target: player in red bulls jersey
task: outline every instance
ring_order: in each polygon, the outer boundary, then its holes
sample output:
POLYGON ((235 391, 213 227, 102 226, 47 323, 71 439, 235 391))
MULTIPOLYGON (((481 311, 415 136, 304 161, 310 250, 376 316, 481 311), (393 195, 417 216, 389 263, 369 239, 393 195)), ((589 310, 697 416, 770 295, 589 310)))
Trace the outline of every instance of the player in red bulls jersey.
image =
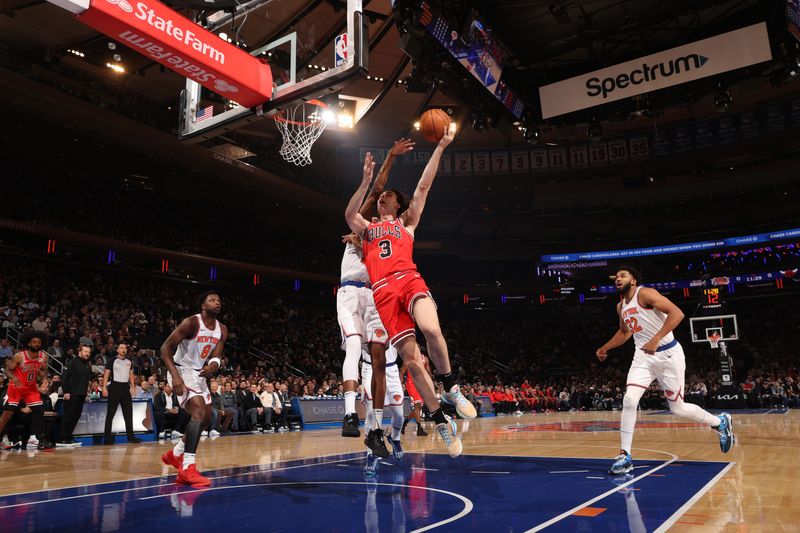
POLYGON ((399 191, 391 189, 382 192, 378 201, 379 218, 370 223, 358 211, 372 180, 375 164, 370 153, 366 155, 361 184, 349 203, 345 215, 348 225, 362 240, 364 260, 372 285, 374 301, 391 343, 396 346, 413 377, 416 386, 437 425, 437 429, 451 457, 461 455, 462 445, 456 434, 457 425, 442 412, 431 378, 426 373, 415 337, 415 323, 426 337, 429 355, 445 387, 443 400, 454 405, 458 414, 467 420, 477 416, 474 406, 460 393, 456 375, 452 372, 446 344, 441 331, 436 307, 426 284, 417 270, 412 258, 414 235, 437 171, 442 153, 454 138, 456 128, 452 123, 445 131, 427 164, 410 202, 399 191))
POLYGON ((162 455, 162 460, 165 464, 173 466, 179 471, 175 483, 198 487, 209 486, 211 481, 196 470, 195 456, 203 427, 207 427, 211 417, 211 397, 206 378, 216 372, 222 364, 220 359, 228 333, 227 327, 220 323, 217 319, 221 311, 221 301, 217 292, 209 291, 199 296, 201 312, 185 319, 170 335, 161 347, 161 357, 169 371, 168 380, 181 403, 191 417, 183 437, 173 449, 162 455))
POLYGON ((48 450, 55 447, 44 434, 44 412, 42 399, 37 384, 37 377, 46 378, 48 355, 41 349, 47 339, 45 334, 38 331, 32 330, 25 333, 20 342, 26 349, 15 354, 6 365, 5 374, 9 381, 5 405, 5 410, 0 420, 0 435, 2 435, 8 422, 17 410, 20 401, 24 401, 27 406, 31 408, 32 418, 31 437, 28 444, 34 445, 41 450, 48 450))

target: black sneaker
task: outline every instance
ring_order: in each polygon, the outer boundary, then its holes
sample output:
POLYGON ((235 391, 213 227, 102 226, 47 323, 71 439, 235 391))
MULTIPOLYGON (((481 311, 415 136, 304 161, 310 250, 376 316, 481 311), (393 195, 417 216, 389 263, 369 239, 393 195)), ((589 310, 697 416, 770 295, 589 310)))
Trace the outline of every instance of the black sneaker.
POLYGON ((357 413, 346 414, 343 420, 341 435, 344 437, 360 437, 359 423, 359 419, 357 413))
POLYGON ((389 458, 390 453, 386 446, 383 431, 381 428, 370 430, 364 441, 365 445, 371 450, 374 455, 381 458, 389 458))
POLYGON ((423 437, 428 436, 428 434, 423 428, 420 424, 418 424, 417 429, 417 436, 419 436, 423 437))
POLYGON ((140 439, 136 437, 131 437, 129 438, 128 439, 128 443, 131 444, 137 444, 143 442, 142 439, 140 439))
POLYGON ((53 443, 46 439, 40 439, 37 446, 37 449, 41 451, 42 450, 51 450, 55 448, 55 446, 53 443))

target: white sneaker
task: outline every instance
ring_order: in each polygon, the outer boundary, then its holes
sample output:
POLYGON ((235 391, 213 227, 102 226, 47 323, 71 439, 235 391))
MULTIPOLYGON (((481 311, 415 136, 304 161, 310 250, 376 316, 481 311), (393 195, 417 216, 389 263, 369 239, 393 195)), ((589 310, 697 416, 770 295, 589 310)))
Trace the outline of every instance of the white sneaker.
POLYGON ((203 431, 201 434, 201 438, 207 438, 209 436, 209 432, 207 431, 203 431))
POLYGON ((178 431, 173 431, 172 434, 172 439, 182 438, 183 434, 178 431))
POLYGON ((469 420, 477 417, 477 412, 473 404, 466 399, 461 392, 458 385, 454 385, 453 388, 442 396, 443 401, 454 406, 458 414, 461 418, 469 420))
POLYGON ((216 430, 211 430, 208 434, 210 438, 215 438, 220 436, 220 432, 219 432, 216 430))
POLYGON ((442 439, 443 442, 450 457, 455 458, 459 456, 462 452, 463 448, 461 441, 456 435, 457 431, 457 425, 450 417, 445 415, 448 423, 437 424, 436 429, 442 439))
POLYGON ((159 433, 158 438, 160 440, 164 440, 166 432, 164 431, 163 431, 159 433))
POLYGON ((31 436, 28 441, 26 446, 28 449, 37 448, 39 443, 38 439, 36 438, 37 437, 31 436))

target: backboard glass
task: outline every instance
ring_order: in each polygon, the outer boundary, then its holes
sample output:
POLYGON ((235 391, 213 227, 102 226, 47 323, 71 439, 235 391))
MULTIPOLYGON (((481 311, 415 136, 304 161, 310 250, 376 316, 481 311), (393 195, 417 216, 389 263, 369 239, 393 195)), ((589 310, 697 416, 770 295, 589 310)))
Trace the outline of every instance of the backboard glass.
POLYGON ((690 330, 693 343, 707 343, 709 336, 715 333, 719 335, 719 341, 735 341, 739 340, 738 325, 736 315, 732 314, 726 315, 704 316, 690 318, 690 330))
POLYGON ((269 65, 273 79, 273 96, 270 101, 251 109, 242 107, 235 102, 207 90, 189 78, 181 94, 179 140, 199 143, 272 115, 290 103, 320 98, 339 90, 357 76, 364 75, 368 66, 368 27, 363 13, 361 0, 342 0, 338 2, 300 2, 296 0, 254 0, 250 2, 242 2, 234 17, 221 11, 196 22, 243 48, 269 65))

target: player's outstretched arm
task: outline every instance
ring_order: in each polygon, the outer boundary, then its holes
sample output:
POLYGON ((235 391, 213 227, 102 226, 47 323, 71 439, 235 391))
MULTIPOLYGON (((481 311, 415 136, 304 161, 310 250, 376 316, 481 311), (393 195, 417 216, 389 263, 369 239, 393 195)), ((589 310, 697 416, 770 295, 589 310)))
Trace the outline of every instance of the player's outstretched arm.
POLYGON ((351 230, 359 236, 363 234, 369 223, 359 212, 359 208, 372 180, 375 164, 371 153, 367 152, 365 159, 361 184, 349 201, 345 213, 345 219, 351 230))
POLYGON ((193 316, 185 319, 180 324, 168 337, 162 345, 160 350, 161 358, 172 377, 172 383, 175 393, 180 397, 183 393, 183 381, 174 362, 173 356, 179 344, 185 339, 193 338, 199 330, 199 323, 197 318, 193 316))
POLYGON ((217 372, 221 365, 221 361, 220 357, 224 351, 224 347, 228 334, 228 330, 226 326, 221 324, 221 337, 220 341, 214 349, 206 366, 201 370, 199 375, 202 377, 208 377, 217 372))
MULTIPOLYGON (((600 361, 604 361, 607 357, 607 351, 616 348, 625 344, 632 335, 632 332, 630 331, 622 320, 620 315, 619 329, 618 330, 611 339, 596 351, 596 356, 600 361)), ((621 303, 617 305, 617 313, 620 314, 621 310, 621 303)))
POLYGON ((676 328, 684 318, 684 313, 674 303, 654 289, 648 288, 642 288, 639 292, 639 303, 646 307, 651 307, 656 309, 667 315, 666 319, 662 327, 650 341, 641 348, 645 353, 654 354, 661 339, 676 328))
POLYGON ((415 144, 411 139, 402 138, 395 141, 379 171, 378 175, 368 196, 358 213, 367 219, 374 211, 374 207, 377 202, 378 198, 383 191, 387 182, 389 173, 394 161, 394 158, 399 155, 403 155, 413 150, 415 144))
POLYGON ((427 164, 418 183, 407 210, 401 216, 404 224, 409 231, 413 231, 418 224, 426 203, 427 197, 437 173, 441 156, 445 148, 451 143, 454 138, 456 129, 455 124, 451 122, 445 129, 443 136, 439 142, 427 164))

